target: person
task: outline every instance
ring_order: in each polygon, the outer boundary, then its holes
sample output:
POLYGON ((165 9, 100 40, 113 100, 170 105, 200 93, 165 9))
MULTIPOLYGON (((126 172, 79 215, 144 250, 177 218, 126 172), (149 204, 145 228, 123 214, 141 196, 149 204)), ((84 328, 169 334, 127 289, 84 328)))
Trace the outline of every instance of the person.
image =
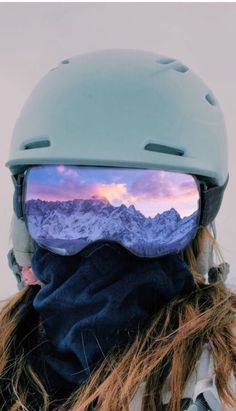
POLYGON ((11 228, 12 247, 8 254, 9 266, 17 279, 18 289, 16 294, 4 301, 0 314, 0 396, 1 410, 120 411, 219 411, 236 409, 236 294, 225 284, 230 265, 225 262, 217 240, 215 222, 229 178, 227 134, 222 110, 215 96, 203 80, 178 59, 142 50, 126 49, 109 49, 86 53, 64 60, 45 75, 30 95, 21 112, 14 129, 7 164, 14 184, 13 213, 11 228))

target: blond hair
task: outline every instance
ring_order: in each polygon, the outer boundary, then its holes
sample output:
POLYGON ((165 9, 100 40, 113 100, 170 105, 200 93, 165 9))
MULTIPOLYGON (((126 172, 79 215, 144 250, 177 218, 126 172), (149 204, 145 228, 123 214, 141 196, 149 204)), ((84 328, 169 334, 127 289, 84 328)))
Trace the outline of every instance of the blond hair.
MULTIPOLYGON (((220 280, 212 284, 207 284, 197 268, 197 258, 204 246, 206 238, 210 240, 219 258, 223 260, 219 246, 207 227, 201 227, 195 238, 181 253, 181 257, 189 266, 197 286, 196 291, 186 296, 173 299, 155 314, 150 320, 150 325, 145 332, 139 331, 134 341, 122 351, 118 352, 115 348, 106 356, 83 386, 79 387, 55 409, 62 411, 86 411, 90 409, 104 411, 128 411, 130 402, 141 382, 146 381, 145 391, 142 402, 142 411, 180 411, 182 393, 201 353, 204 342, 210 341, 215 365, 216 383, 221 400, 227 405, 236 407, 236 399, 228 384, 228 379, 232 371, 236 375, 236 337, 232 329, 236 324, 236 294, 228 289, 220 280), (167 408, 163 408, 161 399, 164 385, 169 376, 172 395, 167 408)), ((37 344, 39 317, 32 304, 34 298, 39 289, 38 285, 24 287, 14 296, 5 301, 0 313, 0 391, 6 406, 6 411, 15 411, 48 410, 54 403, 35 369, 31 357, 40 348, 37 344), (22 303, 26 304, 23 312, 18 309, 22 303)))

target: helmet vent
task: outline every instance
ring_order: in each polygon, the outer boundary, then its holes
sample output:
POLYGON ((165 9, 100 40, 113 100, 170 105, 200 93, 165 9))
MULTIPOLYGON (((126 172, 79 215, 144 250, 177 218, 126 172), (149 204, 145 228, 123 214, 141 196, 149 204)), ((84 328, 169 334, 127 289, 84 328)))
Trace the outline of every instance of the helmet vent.
POLYGON ((187 72, 189 69, 190 68, 185 65, 181 64, 177 64, 172 67, 172 68, 177 71, 183 73, 187 72))
POLYGON ((210 93, 206 94, 205 98, 208 102, 210 104, 213 106, 215 106, 217 103, 215 98, 213 94, 211 93, 213 92, 208 92, 210 93))
POLYGON ((21 150, 26 150, 42 148, 49 147, 51 145, 49 140, 48 139, 45 139, 41 140, 33 141, 23 144, 23 148, 22 146, 21 150))
POLYGON ((168 146, 154 143, 149 143, 145 145, 144 149, 148 151, 158 152, 168 154, 182 156, 184 155, 184 150, 183 150, 168 146))
POLYGON ((175 59, 170 58, 166 57, 162 57, 162 58, 156 60, 157 63, 164 64, 169 64, 176 61, 175 59))

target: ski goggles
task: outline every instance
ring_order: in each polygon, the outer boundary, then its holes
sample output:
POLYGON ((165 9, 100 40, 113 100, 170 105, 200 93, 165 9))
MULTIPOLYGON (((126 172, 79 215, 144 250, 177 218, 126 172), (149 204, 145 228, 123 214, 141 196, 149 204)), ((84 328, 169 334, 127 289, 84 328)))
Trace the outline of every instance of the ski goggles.
POLYGON ((30 166, 24 171, 21 186, 21 194, 16 202, 21 202, 22 215, 30 235, 40 246, 60 255, 72 255, 79 252, 92 243, 102 241, 110 241, 118 243, 134 254, 141 257, 156 257, 173 253, 179 253, 196 235, 200 224, 201 208, 201 190, 200 183, 196 176, 186 173, 156 169, 100 166, 90 166, 55 164, 30 166))

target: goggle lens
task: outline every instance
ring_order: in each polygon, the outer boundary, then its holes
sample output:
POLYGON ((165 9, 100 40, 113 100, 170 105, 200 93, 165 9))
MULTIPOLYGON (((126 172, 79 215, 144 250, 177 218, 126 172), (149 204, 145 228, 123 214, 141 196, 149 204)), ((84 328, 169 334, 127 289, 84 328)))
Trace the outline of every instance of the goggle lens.
POLYGON ((33 166, 26 171, 23 189, 23 204, 24 216, 28 230, 31 236, 39 245, 61 255, 71 255, 76 254, 92 242, 102 240, 114 241, 122 245, 134 254, 143 257, 156 257, 172 253, 177 253, 185 247, 196 235, 200 216, 200 189, 197 179, 192 175, 178 172, 155 169, 150 169, 98 166, 87 166, 54 164, 48 165, 33 166))

